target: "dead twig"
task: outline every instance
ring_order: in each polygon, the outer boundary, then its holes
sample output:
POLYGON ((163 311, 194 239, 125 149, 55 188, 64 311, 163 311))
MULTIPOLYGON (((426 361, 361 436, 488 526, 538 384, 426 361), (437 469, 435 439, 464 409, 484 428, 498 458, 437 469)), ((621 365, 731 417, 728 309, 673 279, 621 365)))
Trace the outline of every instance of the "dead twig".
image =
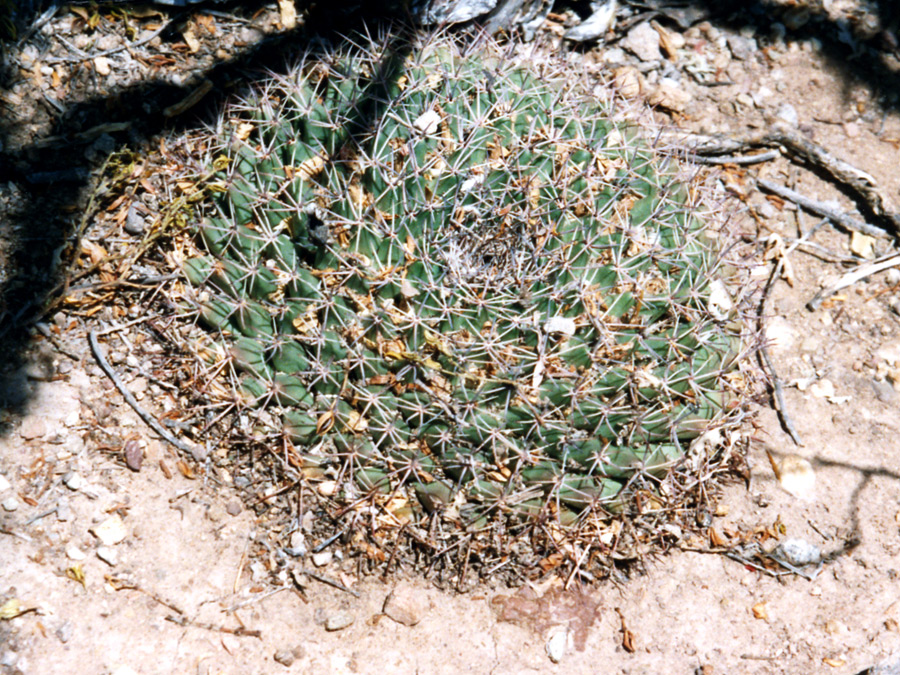
POLYGON ((725 156, 697 156, 693 160, 701 164, 722 165, 726 164, 741 165, 749 165, 773 160, 782 155, 778 150, 772 150, 762 153, 753 155, 725 156))
POLYGON ((758 179, 757 184, 764 189, 792 202, 813 213, 827 218, 849 230, 860 232, 869 236, 882 237, 888 236, 887 232, 883 229, 855 219, 831 207, 824 203, 807 197, 791 189, 763 179, 758 179))
POLYGON ((771 380, 773 388, 774 405, 780 421, 783 427, 797 446, 803 446, 803 443, 793 424, 792 420, 787 411, 783 395, 783 385, 778 375, 770 358, 766 346, 760 347, 760 353, 771 380))
POLYGON ((812 311, 819 309, 824 300, 841 290, 869 276, 890 268, 900 266, 900 255, 894 254, 880 261, 869 262, 859 266, 843 275, 838 280, 822 289, 806 304, 807 308, 812 311))
MULTIPOLYGON (((873 177, 831 154, 821 146, 805 138, 785 125, 776 123, 761 131, 737 137, 722 135, 708 135, 679 132, 668 135, 675 146, 686 147, 701 156, 743 153, 753 148, 766 147, 782 149, 788 155, 802 160, 825 171, 835 180, 845 185, 858 195, 878 218, 884 220, 895 236, 900 234, 900 213, 889 199, 879 188, 873 177)), ((880 229, 874 236, 884 236, 884 231, 880 229)))
POLYGON ((203 448, 190 446, 174 436, 151 415, 141 407, 114 370, 105 359, 97 340, 97 331, 92 330, 89 334, 89 342, 92 353, 99 366, 112 381, 126 401, 145 423, 149 426, 160 436, 177 448, 189 454, 196 459, 202 459, 205 453, 203 448))
POLYGON ((799 251, 817 258, 825 262, 844 264, 851 264, 860 262, 858 257, 839 254, 819 245, 806 242, 798 246, 799 251))
POLYGON ((254 629, 249 629, 242 627, 233 628, 202 622, 194 621, 183 615, 166 615, 166 620, 184 627, 191 627, 238 636, 245 636, 259 638, 262 636, 261 631, 254 629))
POLYGON ((84 357, 84 355, 70 349, 58 338, 54 335, 48 325, 38 322, 35 326, 36 330, 52 343, 58 352, 66 356, 76 362, 81 362, 84 357))
POLYGON ((184 627, 192 627, 239 636, 245 636, 261 638, 261 631, 249 629, 242 626, 234 628, 196 621, 189 618, 183 609, 155 593, 144 588, 130 580, 106 575, 106 580, 115 591, 126 590, 133 590, 142 593, 176 614, 166 615, 166 620, 184 627))
POLYGON ((136 41, 100 52, 92 54, 88 54, 74 48, 79 55, 74 57, 53 57, 46 59, 47 63, 53 64, 60 63, 79 63, 89 60, 112 55, 122 51, 134 49, 148 43, 160 35, 182 18, 180 14, 172 18, 158 29, 136 41))
MULTIPOLYGON (((804 446, 787 411, 783 396, 783 386, 768 353, 767 345, 763 342, 759 350, 761 360, 771 379, 773 390, 774 405, 781 424, 784 429, 798 446, 804 446)), ((759 328, 764 335, 764 329, 765 305, 775 280, 780 274, 784 266, 787 252, 784 252, 779 258, 768 280, 762 296, 759 315, 759 328)), ((791 251, 813 233, 818 228, 812 228, 803 236, 791 247, 791 251)))
POLYGON ((332 587, 350 594, 357 598, 361 597, 359 593, 351 588, 348 587, 341 583, 307 569, 302 569, 301 573, 306 576, 332 587))

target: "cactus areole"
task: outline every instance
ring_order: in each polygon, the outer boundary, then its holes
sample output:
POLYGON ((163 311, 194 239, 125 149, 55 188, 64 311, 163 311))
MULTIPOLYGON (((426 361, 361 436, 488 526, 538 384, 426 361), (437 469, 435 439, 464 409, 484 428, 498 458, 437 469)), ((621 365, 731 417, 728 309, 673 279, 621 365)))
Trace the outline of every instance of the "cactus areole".
POLYGON ((621 510, 637 492, 659 494, 672 469, 683 460, 692 439, 729 417, 728 375, 741 349, 714 248, 687 185, 677 179, 675 167, 577 85, 494 57, 462 55, 444 42, 418 48, 387 76, 376 44, 307 59, 227 111, 213 156, 221 190, 197 230, 198 254, 184 264, 198 316, 223 347, 241 404, 280 421, 280 430, 311 476, 336 477, 333 498, 344 504, 406 503, 396 517, 420 523, 438 514, 469 533, 497 519, 568 526, 621 510))

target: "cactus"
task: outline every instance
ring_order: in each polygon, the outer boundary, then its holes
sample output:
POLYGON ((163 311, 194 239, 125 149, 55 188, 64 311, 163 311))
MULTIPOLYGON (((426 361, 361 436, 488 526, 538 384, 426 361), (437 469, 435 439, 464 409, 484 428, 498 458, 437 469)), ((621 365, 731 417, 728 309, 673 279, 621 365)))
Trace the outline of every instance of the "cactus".
POLYGON ((733 401, 726 381, 742 347, 722 295, 717 252, 677 167, 565 78, 532 72, 491 55, 463 55, 444 40, 417 49, 390 80, 379 74, 377 44, 309 58, 230 109, 216 142, 222 190, 197 229, 199 254, 184 265, 204 325, 219 333, 237 373, 242 401, 282 416, 284 434, 315 465, 338 464, 345 497, 405 493, 420 511, 432 513, 458 506, 459 522, 476 528, 492 517, 554 517, 564 525, 595 509, 616 510, 635 489, 656 486, 683 458, 690 440, 727 417, 733 401), (325 458, 307 449, 327 439, 325 458))

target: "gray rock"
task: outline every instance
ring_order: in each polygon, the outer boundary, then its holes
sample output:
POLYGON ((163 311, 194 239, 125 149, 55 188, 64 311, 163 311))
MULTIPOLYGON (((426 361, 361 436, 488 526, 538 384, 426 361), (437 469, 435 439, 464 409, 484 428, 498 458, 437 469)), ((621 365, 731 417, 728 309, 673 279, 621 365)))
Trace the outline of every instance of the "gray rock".
POLYGON ((64 475, 63 482, 66 487, 73 491, 79 491, 84 485, 84 479, 76 472, 72 471, 64 475))
POLYGON ((129 208, 124 226, 124 230, 129 234, 134 235, 138 235, 142 234, 145 228, 146 224, 144 219, 138 211, 136 202, 133 202, 129 208))
POLYGON ((420 622, 428 609, 417 590, 407 585, 398 585, 387 597, 383 605, 383 613, 396 622, 408 626, 414 626, 420 622))
POLYGON ((355 616, 350 612, 341 610, 327 617, 324 626, 327 631, 332 632, 341 630, 346 628, 353 624, 355 620, 355 616))
POLYGON ((545 645, 545 650, 550 660, 556 664, 560 663, 570 647, 571 637, 567 626, 555 626, 549 629, 545 645))
POLYGON ((246 27, 241 29, 238 35, 238 42, 246 44, 253 44, 261 40, 264 36, 263 32, 256 28, 250 27, 246 27))
POLYGON ((290 667, 295 662, 295 657, 291 650, 279 650, 274 654, 273 659, 278 663, 286 667, 290 667))
POLYGON ((759 217, 766 219, 774 218, 777 214, 777 209, 767 200, 753 207, 753 208, 759 217))
POLYGON ((468 21, 490 11, 496 7, 498 0, 434 0, 422 18, 425 24, 458 23, 468 21))
POLYGON ((96 554, 98 558, 109 565, 114 567, 118 562, 118 552, 114 549, 108 546, 101 546, 96 549, 96 554))
POLYGON ((864 670, 856 675, 900 675, 900 661, 890 662, 885 661, 864 670))
POLYGON ((872 380, 871 385, 878 400, 884 403, 893 403, 897 397, 897 393, 893 386, 889 382, 872 380))
POLYGON ((313 564, 317 567, 323 567, 329 564, 332 560, 333 556, 332 552, 328 551, 322 551, 324 552, 315 553, 312 557, 313 564))
POLYGON ((50 381, 56 373, 57 363, 56 355, 52 352, 52 348, 48 349, 48 345, 42 345, 41 348, 37 349, 30 357, 25 369, 26 377, 32 380, 43 381, 50 381))
POLYGON ((300 557, 305 556, 308 552, 305 536, 300 530, 291 533, 290 543, 289 547, 285 549, 285 552, 292 557, 300 557))
POLYGON ((790 103, 782 103, 776 112, 776 116, 792 127, 797 127, 799 123, 798 115, 796 110, 790 103))
POLYGON ((144 456, 143 450, 137 440, 130 440, 126 442, 124 449, 124 454, 126 466, 131 470, 138 473, 141 470, 144 456))
POLYGON ((66 522, 72 519, 72 507, 67 499, 59 499, 57 503, 56 512, 57 521, 66 522))
POLYGON ((575 41, 588 41, 601 37, 607 32, 615 17, 617 6, 616 0, 607 0, 603 2, 592 2, 591 5, 593 13, 586 19, 579 24, 567 30, 564 34, 564 38, 575 41))
POLYGON ((20 436, 26 440, 33 440, 44 436, 47 432, 47 427, 46 422, 43 418, 34 416, 28 416, 22 422, 19 431, 20 436))
POLYGON ((757 52, 758 48, 756 40, 751 37, 747 37, 739 35, 729 34, 726 38, 728 46, 735 59, 742 60, 748 60, 757 52))
POLYGON ((642 22, 630 30, 626 36, 621 42, 621 46, 634 54, 642 61, 658 61, 663 58, 659 48, 660 42, 659 33, 647 22, 642 22))
POLYGON ((86 558, 86 554, 78 547, 74 544, 70 544, 65 550, 66 556, 70 559, 74 561, 81 561, 86 558))
POLYGON ((72 637, 74 633, 74 626, 71 621, 66 621, 55 631, 56 635, 60 641, 64 644, 68 642, 72 637))
POLYGON ((773 553, 777 557, 794 566, 800 566, 819 563, 822 559, 821 552, 819 548, 803 539, 799 538, 792 538, 784 541, 777 546, 773 553))

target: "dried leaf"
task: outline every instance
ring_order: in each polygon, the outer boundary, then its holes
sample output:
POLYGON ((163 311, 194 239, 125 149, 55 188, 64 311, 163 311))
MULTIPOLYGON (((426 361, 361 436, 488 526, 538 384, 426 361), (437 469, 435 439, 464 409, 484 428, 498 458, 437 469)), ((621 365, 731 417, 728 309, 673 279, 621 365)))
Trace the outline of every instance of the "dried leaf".
POLYGON ((184 477, 195 480, 196 476, 192 468, 183 460, 180 460, 175 463, 177 467, 184 477))
POLYGON ((217 30, 214 18, 210 15, 199 14, 195 18, 196 24, 210 35, 216 35, 217 30))
POLYGON ((235 129, 235 136, 238 140, 245 141, 248 139, 254 128, 254 124, 244 122, 237 125, 235 129))
POLYGON ((655 21, 651 21, 650 24, 657 32, 659 36, 660 49, 668 59, 674 61, 677 55, 677 48, 669 31, 664 27, 655 21))
POLYGON ((297 23, 296 6, 295 8, 294 0, 278 0, 280 15, 280 20, 283 27, 289 30, 295 28, 297 23))
POLYGON ((199 51, 201 47, 201 44, 194 33, 192 26, 182 32, 182 36, 191 53, 195 53, 199 51))
POLYGON ((622 635, 622 646, 627 652, 632 653, 636 652, 635 637, 633 632, 627 628, 623 612, 617 607, 615 610, 620 619, 622 635))
POLYGON ((101 246, 87 239, 83 239, 81 243, 82 253, 86 255, 90 258, 92 264, 98 264, 108 256, 106 250, 101 246))
POLYGON ((303 162, 298 166, 296 167, 296 171, 303 179, 307 180, 317 175, 325 168, 326 162, 322 156, 318 155, 303 162))
POLYGON ((723 547, 727 545, 727 541, 721 536, 715 528, 709 528, 709 535, 710 545, 714 547, 719 548, 723 547))
POLYGON ((84 571, 81 563, 77 563, 66 569, 65 573, 68 578, 76 581, 86 588, 86 580, 84 571))
POLYGON ((333 411, 329 410, 319 416, 316 426, 317 434, 321 435, 327 433, 334 425, 335 416, 333 411))
POLYGON ((4 603, 0 608, 0 619, 7 620, 17 617, 22 613, 20 601, 15 598, 11 598, 4 603))
POLYGON ((544 573, 548 572, 556 568, 563 563, 565 559, 563 553, 554 553, 539 561, 538 564, 544 573))
POLYGON ((854 231, 851 236, 850 247, 851 251, 857 255, 864 258, 871 259, 875 257, 874 246, 876 242, 875 238, 856 231, 854 231))
POLYGON ((354 410, 350 410, 346 424, 346 429, 354 433, 363 433, 368 427, 368 422, 361 414, 354 410))

